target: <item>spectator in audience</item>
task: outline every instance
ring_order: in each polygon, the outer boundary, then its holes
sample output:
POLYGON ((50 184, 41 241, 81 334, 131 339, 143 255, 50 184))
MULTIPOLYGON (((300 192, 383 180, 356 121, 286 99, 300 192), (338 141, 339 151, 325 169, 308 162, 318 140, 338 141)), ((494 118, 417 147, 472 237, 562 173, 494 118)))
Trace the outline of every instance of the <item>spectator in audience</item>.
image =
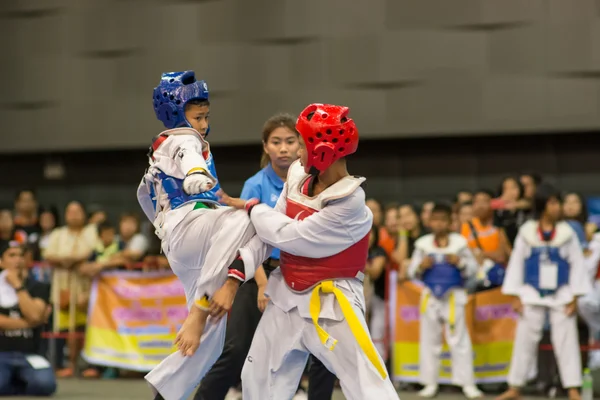
POLYGON ((398 243, 396 248, 392 255, 393 259, 399 266, 399 272, 398 277, 400 281, 407 279, 408 266, 410 265, 410 258, 414 250, 414 243, 425 233, 420 223, 416 210, 412 205, 404 204, 399 207, 399 226, 398 243))
POLYGON ((41 231, 38 220, 38 203, 35 192, 30 189, 24 189, 17 192, 15 199, 15 216, 14 218, 15 230, 23 232, 27 238, 26 243, 35 244, 38 242, 41 231))
POLYGON ((373 198, 371 198, 366 200, 366 204, 367 206, 371 211, 373 215, 373 225, 379 228, 383 225, 383 208, 380 202, 373 198))
POLYGON ((420 220, 425 232, 429 232, 429 220, 431 215, 431 211, 433 208, 435 204, 433 201, 427 201, 422 205, 420 215, 420 220))
POLYGON ((38 282, 29 276, 23 256, 23 250, 18 242, 5 242, 0 245, 0 319, 0 396, 22 395, 31 396, 50 396, 56 391, 56 381, 50 363, 37 353, 40 342, 40 331, 39 326, 45 322, 49 314, 49 299, 50 289, 48 284, 38 282))
POLYGON ((398 269, 398 265, 391 256, 397 247, 399 228, 399 222, 398 205, 394 203, 391 203, 386 205, 384 209, 383 220, 384 218, 383 225, 379 230, 379 246, 384 249, 390 261, 389 269, 398 269))
POLYGON ((549 312, 552 344, 558 363, 560 378, 563 386, 568 389, 569 400, 577 400, 581 399, 578 389, 581 385, 581 360, 579 350, 576 307, 578 297, 586 294, 590 289, 590 280, 584 265, 584 259, 580 244, 571 228, 564 222, 560 221, 562 208, 560 193, 551 185, 543 184, 537 188, 534 203, 538 219, 529 221, 520 228, 508 265, 506 276, 502 288, 503 293, 515 298, 514 309, 520 316, 517 324, 508 379, 509 389, 498 398, 502 400, 520 398, 520 387, 525 384, 528 373, 534 362, 546 315, 549 312))
POLYGON ((473 197, 473 193, 470 191, 463 189, 459 191, 458 191, 455 197, 455 204, 457 205, 461 205, 465 203, 469 203, 472 202, 473 197))
MULTIPOLYGON (((578 299, 578 307, 579 313, 588 325, 590 331, 590 335, 597 344, 600 340, 600 249, 600 233, 595 233, 589 243, 588 252, 585 261, 588 273, 593 285, 592 291, 578 299)), ((590 351, 589 356, 589 366, 595 369, 600 367, 600 350, 596 349, 590 351)))
POLYGON ((387 359, 387 351, 385 340, 386 327, 385 320, 386 306, 385 308, 386 290, 386 265, 389 259, 384 249, 378 245, 379 239, 379 233, 377 228, 373 226, 369 238, 369 247, 368 258, 365 270, 366 274, 373 285, 373 293, 370 299, 370 303, 368 308, 370 312, 370 319, 369 328, 374 345, 385 362, 387 359))
POLYGON ((148 250, 149 246, 149 241, 140 231, 140 221, 137 215, 132 213, 126 213, 121 216, 119 223, 119 239, 124 245, 124 250, 119 253, 123 264, 133 263, 141 260, 148 250))
POLYGON ((102 207, 96 205, 95 207, 94 205, 94 210, 89 213, 88 220, 88 224, 92 225, 96 225, 96 226, 108 220, 107 216, 107 212, 100 208, 102 207))
POLYGON ((537 173, 533 172, 527 172, 520 175, 520 182, 523 187, 523 198, 532 202, 533 202, 535 196, 536 188, 541 184, 542 180, 541 176, 537 173))
POLYGON ((38 243, 38 253, 35 257, 36 260, 40 260, 44 258, 45 250, 48 245, 50 236, 52 231, 57 227, 58 223, 58 212, 55 207, 51 207, 41 211, 39 219, 40 229, 40 237, 38 243))
POLYGON ((81 275, 93 278, 102 272, 110 269, 114 269, 123 266, 123 259, 117 255, 125 249, 125 243, 119 240, 117 236, 115 227, 109 221, 104 221, 98 225, 97 230, 99 241, 88 261, 84 263, 78 268, 81 275))
MULTIPOLYGON (((88 260, 97 244, 98 237, 96 229, 86 228, 86 214, 83 205, 75 200, 67 205, 65 212, 65 226, 55 229, 50 236, 48 246, 45 253, 47 262, 54 268, 53 281, 53 301, 58 301, 58 308, 54 326, 55 329, 81 332, 85 331, 90 284, 90 279, 81 275, 76 271, 80 265, 88 260)), ((70 366, 66 368, 61 368, 57 373, 59 377, 73 377, 77 361, 83 344, 81 339, 70 337, 68 341, 69 349, 70 366)), ((59 359, 57 365, 61 365, 63 360, 59 359)), ((58 351, 59 355, 62 351, 59 347, 58 351)))
POLYGON ((10 209, 0 209, 0 244, 4 244, 12 241, 16 241, 22 244, 26 244, 26 238, 24 235, 20 235, 16 234, 14 227, 13 217, 12 213, 10 209))
POLYGON ((476 281, 469 284, 469 289, 472 290, 478 287, 494 287, 500 285, 503 274, 498 268, 504 269, 510 255, 511 247, 507 237, 503 229, 494 225, 493 220, 494 213, 492 207, 492 195, 490 191, 484 190, 480 190, 474 193, 473 202, 473 219, 462 224, 461 231, 462 236, 467 239, 468 245, 474 254, 479 266, 476 281), (493 282, 489 282, 491 277, 493 282))
POLYGON ((585 252, 588 247, 588 239, 586 233, 586 225, 588 217, 587 209, 581 195, 577 193, 572 192, 565 195, 563 205, 563 217, 575 232, 585 252))
POLYGON ((465 307, 467 303, 467 294, 464 288, 464 281, 477 272, 477 264, 465 240, 461 235, 450 231, 451 217, 451 206, 434 205, 430 218, 430 226, 433 231, 417 240, 408 273, 411 278, 420 277, 425 285, 421 297, 421 306, 419 354, 419 379, 425 387, 419 392, 419 396, 429 398, 436 396, 438 391, 438 382, 442 348, 442 335, 449 344, 453 367, 452 382, 461 386, 466 397, 470 399, 478 398, 483 396, 475 385, 472 344, 466 325, 465 307))
POLYGON ((472 220, 474 216, 473 211, 473 203, 470 201, 466 202, 464 202, 460 204, 459 204, 457 212, 458 216, 459 229, 457 230, 460 230, 463 224, 468 222, 472 220))
POLYGON ((524 189, 523 186, 517 178, 513 177, 506 177, 503 180, 498 191, 499 197, 493 200, 492 207, 496 210, 494 224, 504 230, 510 243, 514 243, 519 227, 525 222, 528 217, 529 201, 523 198, 524 189))

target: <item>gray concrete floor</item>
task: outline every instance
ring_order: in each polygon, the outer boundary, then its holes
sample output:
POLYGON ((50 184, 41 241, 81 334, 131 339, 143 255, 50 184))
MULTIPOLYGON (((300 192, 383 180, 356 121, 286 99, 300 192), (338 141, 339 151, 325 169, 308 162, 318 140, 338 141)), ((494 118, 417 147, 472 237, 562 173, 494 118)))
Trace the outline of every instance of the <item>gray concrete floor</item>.
MULTIPOLYGON (((150 391, 144 381, 137 379, 133 380, 123 379, 106 381, 98 380, 84 380, 70 379, 59 381, 58 391, 54 398, 58 400, 153 400, 150 391)), ((446 400, 464 400, 465 398, 459 394, 443 394, 437 397, 446 400)), ((414 392, 401 392, 400 396, 402 400, 417 400, 418 398, 414 392)), ((332 400, 345 400, 343 394, 338 390, 334 395, 332 400)), ((8 397, 5 399, 36 400, 40 398, 28 397, 8 397)), ((493 396, 489 396, 488 399, 493 399, 493 396)), ((525 400, 534 398, 522 398, 525 400)))

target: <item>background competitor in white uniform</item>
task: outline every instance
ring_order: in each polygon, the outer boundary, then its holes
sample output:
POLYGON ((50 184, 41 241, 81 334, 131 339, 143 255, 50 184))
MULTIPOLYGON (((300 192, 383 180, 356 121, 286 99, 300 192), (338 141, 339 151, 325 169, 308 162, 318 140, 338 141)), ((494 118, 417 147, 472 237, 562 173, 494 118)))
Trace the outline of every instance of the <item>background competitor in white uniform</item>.
POLYGON ((451 208, 437 203, 431 211, 430 223, 431 233, 422 237, 416 241, 408 272, 411 278, 420 277, 425 285, 421 297, 421 308, 419 355, 420 377, 421 383, 426 386, 418 393, 422 397, 434 397, 438 391, 438 382, 442 349, 442 328, 445 328, 445 337, 450 349, 452 360, 452 382, 462 387, 466 397, 472 399, 484 395, 475 387, 472 344, 466 325, 465 310, 467 295, 464 285, 466 281, 476 275, 478 267, 476 260, 468 247, 466 239, 460 234, 451 232, 451 208))
POLYGON ((561 194, 549 184, 542 184, 537 189, 535 199, 535 208, 538 219, 526 222, 520 229, 515 241, 515 245, 508 264, 505 278, 502 288, 504 294, 515 296, 515 309, 520 315, 516 330, 508 381, 510 388, 497 399, 502 400, 520 398, 520 387, 524 386, 530 369, 536 357, 546 314, 550 315, 551 339, 558 366, 562 386, 568 389, 569 400, 580 400, 580 395, 578 389, 581 385, 581 361, 579 348, 576 309, 577 298, 587 293, 591 287, 590 278, 585 268, 583 255, 580 243, 573 229, 565 222, 561 221, 561 194))
POLYGON ((259 237, 270 246, 258 248, 254 239, 240 252, 246 263, 252 252, 258 264, 266 257, 272 246, 281 249, 281 266, 271 274, 266 291, 272 302, 267 307, 257 329, 242 374, 243 400, 288 400, 293 397, 308 357, 311 353, 339 378, 346 400, 380 400, 399 399, 382 362, 366 328, 364 316, 365 304, 362 281, 367 256, 369 235, 373 216, 365 204, 365 194, 360 186, 366 179, 349 175, 344 157, 355 152, 358 145, 358 132, 354 123, 348 116, 349 108, 333 105, 311 104, 300 114, 296 126, 304 142, 301 152, 301 165, 297 162, 291 166, 285 186, 274 209, 252 200, 245 202, 222 194, 222 202, 240 208, 246 206, 259 237))
MULTIPOLYGON (((590 335, 593 339, 594 343, 600 342, 600 272, 599 268, 600 262, 600 233, 595 233, 589 243, 589 253, 585 259, 586 268, 593 286, 592 290, 578 299, 578 305, 579 313, 588 325, 590 331, 590 335)), ((595 369, 600 368, 600 350, 594 349, 589 352, 588 364, 591 369, 595 369)))
POLYGON ((163 73, 159 86, 154 91, 154 107, 157 117, 168 129, 155 138, 150 151, 150 165, 138 189, 138 201, 155 228, 157 236, 162 240, 162 248, 173 271, 183 283, 190 313, 177 335, 176 344, 179 350, 165 359, 146 376, 158 399, 179 400, 187 397, 218 358, 224 343, 226 320, 209 319, 209 298, 219 298, 227 311, 230 307, 240 282, 253 276, 253 268, 247 268, 245 277, 243 268, 227 270, 237 256, 239 250, 255 233, 247 214, 229 207, 220 207, 215 192, 219 189, 215 168, 209 146, 205 139, 209 131, 209 112, 208 91, 205 81, 196 81, 194 71, 163 73))

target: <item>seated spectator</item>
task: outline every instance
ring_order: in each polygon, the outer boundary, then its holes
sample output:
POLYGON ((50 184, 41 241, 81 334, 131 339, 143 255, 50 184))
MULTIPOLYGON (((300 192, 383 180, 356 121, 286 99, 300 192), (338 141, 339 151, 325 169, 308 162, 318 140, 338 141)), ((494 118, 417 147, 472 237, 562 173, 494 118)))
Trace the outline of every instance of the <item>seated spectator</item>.
POLYGON ((83 264, 79 267, 79 271, 82 275, 93 278, 103 271, 124 266, 124 259, 119 254, 124 250, 125 245, 122 241, 118 240, 115 227, 107 221, 99 224, 97 229, 99 238, 98 244, 87 262, 83 264))
POLYGON ((38 282, 29 276, 23 257, 23 250, 17 242, 8 242, 0 245, 0 319, 0 396, 11 395, 42 396, 50 396, 56 391, 56 381, 50 363, 43 357, 36 353, 39 348, 41 330, 37 328, 46 321, 50 312, 49 303, 50 288, 48 284, 38 282))
POLYGON ((505 233, 502 228, 497 227, 493 223, 492 195, 489 191, 479 190, 474 194, 473 209, 473 218, 462 225, 461 234, 467 239, 469 248, 472 250, 479 265, 479 269, 477 279, 477 283, 471 281, 470 288, 472 291, 476 286, 485 287, 492 287, 499 286, 502 282, 503 273, 497 268, 502 268, 507 262, 510 254, 511 248, 505 233), (489 278, 498 278, 498 280, 494 279, 489 278))
POLYGON ((149 241, 140 231, 140 221, 136 214, 125 214, 121 216, 119 223, 119 239, 124 245, 124 249, 118 255, 121 259, 123 265, 140 261, 147 252, 149 247, 149 241))

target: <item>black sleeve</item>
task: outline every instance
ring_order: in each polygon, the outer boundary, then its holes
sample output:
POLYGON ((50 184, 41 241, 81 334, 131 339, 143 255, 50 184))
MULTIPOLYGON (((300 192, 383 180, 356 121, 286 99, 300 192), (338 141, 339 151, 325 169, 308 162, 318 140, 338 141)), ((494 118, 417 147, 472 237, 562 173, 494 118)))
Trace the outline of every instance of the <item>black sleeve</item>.
POLYGON ((32 298, 38 298, 42 300, 48 305, 50 301, 50 285, 42 282, 36 281, 32 279, 27 286, 27 290, 29 294, 32 298))
POLYGON ((387 254, 384 249, 378 246, 377 246, 370 251, 369 258, 372 259, 380 256, 384 256, 387 260, 388 258, 387 254))

